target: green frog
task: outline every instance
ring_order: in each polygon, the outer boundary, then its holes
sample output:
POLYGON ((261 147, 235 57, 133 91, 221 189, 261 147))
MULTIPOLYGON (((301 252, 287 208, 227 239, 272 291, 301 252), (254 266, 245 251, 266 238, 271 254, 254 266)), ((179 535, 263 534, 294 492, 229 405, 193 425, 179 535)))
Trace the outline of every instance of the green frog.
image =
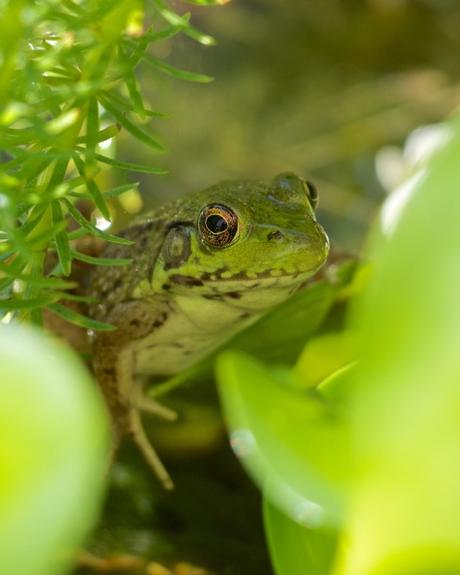
POLYGON ((291 173, 284 173, 275 177, 269 184, 246 181, 225 182, 183 197, 139 218, 120 235, 132 241, 130 246, 109 244, 101 255, 112 258, 130 258, 130 265, 99 268, 92 273, 90 291, 97 301, 90 308, 90 316, 116 326, 115 331, 94 333, 93 345, 95 374, 105 394, 115 422, 115 440, 129 434, 166 488, 172 488, 172 480, 143 429, 141 413, 151 413, 173 420, 175 413, 144 394, 147 377, 167 378, 185 369, 216 349, 237 333, 252 324, 271 308, 286 299, 323 265, 328 255, 329 245, 327 236, 316 220, 317 191, 312 184, 291 173))

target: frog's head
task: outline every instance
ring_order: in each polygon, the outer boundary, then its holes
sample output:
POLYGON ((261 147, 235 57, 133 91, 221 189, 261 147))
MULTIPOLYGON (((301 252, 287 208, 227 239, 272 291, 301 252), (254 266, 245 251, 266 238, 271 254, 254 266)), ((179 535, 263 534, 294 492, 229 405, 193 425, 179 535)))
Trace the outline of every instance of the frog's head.
POLYGON ((265 309, 281 301, 323 265, 327 257, 329 246, 328 238, 316 219, 317 192, 311 184, 291 173, 283 173, 274 178, 269 185, 251 182, 226 182, 185 197, 174 215, 155 266, 152 279, 154 291, 168 290, 170 294, 193 297, 198 295, 208 299, 227 300, 233 304, 254 309, 265 309))

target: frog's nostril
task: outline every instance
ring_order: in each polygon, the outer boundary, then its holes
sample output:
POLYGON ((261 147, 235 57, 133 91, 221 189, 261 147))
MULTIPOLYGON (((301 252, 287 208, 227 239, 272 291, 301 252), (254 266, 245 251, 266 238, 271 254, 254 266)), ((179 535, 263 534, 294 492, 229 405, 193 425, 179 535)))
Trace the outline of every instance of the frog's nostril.
POLYGON ((267 236, 267 239, 270 240, 280 241, 284 239, 284 235, 283 234, 280 230, 270 232, 267 236))

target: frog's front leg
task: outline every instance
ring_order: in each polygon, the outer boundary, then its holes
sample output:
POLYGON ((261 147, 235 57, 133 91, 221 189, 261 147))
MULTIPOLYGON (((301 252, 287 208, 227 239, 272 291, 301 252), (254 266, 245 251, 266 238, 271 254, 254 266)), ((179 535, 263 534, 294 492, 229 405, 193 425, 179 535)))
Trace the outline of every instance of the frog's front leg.
POLYGON ((145 431, 142 420, 141 413, 146 412, 159 416, 170 421, 177 419, 177 414, 173 411, 157 402, 148 400, 143 393, 143 383, 141 379, 135 376, 135 353, 133 345, 128 344, 118 355, 116 363, 116 376, 118 383, 118 387, 121 398, 126 407, 125 426, 125 433, 130 436, 141 452, 147 462, 166 489, 173 489, 173 483, 170 476, 151 443, 145 431))
POLYGON ((142 423, 141 412, 149 412, 171 421, 176 419, 176 414, 168 408, 143 396, 143 383, 135 374, 135 363, 136 343, 150 333, 158 318, 158 309, 146 308, 145 302, 129 301, 115 307, 107 320, 118 328, 114 331, 97 333, 93 344, 95 373, 98 381, 104 392, 113 417, 115 450, 122 436, 129 435, 141 451, 149 465, 166 488, 171 489, 173 485, 172 481, 146 434, 142 423))
POLYGON ((145 432, 140 415, 140 411, 136 408, 131 408, 128 415, 128 432, 131 436, 134 442, 139 448, 150 467, 166 489, 170 490, 174 486, 171 478, 169 474, 151 443, 145 432))

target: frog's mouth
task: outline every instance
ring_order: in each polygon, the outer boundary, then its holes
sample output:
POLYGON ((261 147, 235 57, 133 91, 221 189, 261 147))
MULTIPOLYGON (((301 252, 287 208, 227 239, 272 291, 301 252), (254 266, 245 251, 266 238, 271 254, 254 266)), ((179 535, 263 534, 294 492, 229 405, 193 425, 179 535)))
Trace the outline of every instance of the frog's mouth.
POLYGON ((177 287, 187 289, 207 299, 230 299, 237 300, 242 298, 244 293, 262 290, 269 290, 294 291, 308 279, 314 275, 322 265, 318 265, 312 268, 291 270, 277 269, 256 273, 237 272, 231 275, 228 270, 224 268, 211 273, 205 272, 196 277, 179 274, 173 274, 169 276, 169 281, 177 287))
POLYGON ((239 273, 227 278, 219 278, 214 274, 199 277, 175 276, 170 276, 171 283, 176 282, 176 293, 180 296, 188 298, 198 298, 209 303, 213 313, 221 314, 222 306, 233 308, 237 313, 242 313, 245 318, 254 317, 279 304, 301 288, 320 266, 306 271, 297 270, 290 272, 285 271, 277 272, 275 276, 268 271, 250 276, 244 273, 239 273))

